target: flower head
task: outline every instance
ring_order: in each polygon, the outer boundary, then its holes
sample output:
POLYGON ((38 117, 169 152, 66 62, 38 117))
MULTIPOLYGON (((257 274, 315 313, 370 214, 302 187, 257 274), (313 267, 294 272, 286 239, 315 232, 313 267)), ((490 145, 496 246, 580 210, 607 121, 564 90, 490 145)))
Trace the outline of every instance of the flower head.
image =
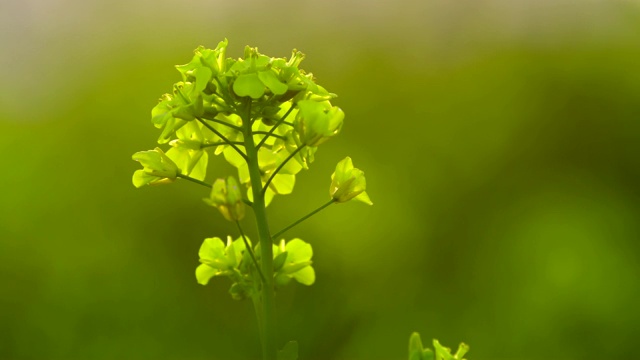
POLYGON ((176 178, 180 171, 176 164, 159 148, 155 148, 154 150, 144 151, 135 153, 132 157, 132 159, 141 163, 144 169, 135 171, 132 179, 134 186, 139 187, 146 185, 152 185, 173 182, 176 178))
POLYGON ((335 172, 332 175, 332 182, 330 188, 330 195, 335 201, 339 203, 348 201, 354 198, 369 205, 373 204, 365 191, 366 189, 366 181, 363 171, 353 167, 352 161, 350 157, 347 157, 337 164, 335 172))
POLYGON ((203 199, 208 204, 217 208, 228 221, 238 221, 245 217, 245 207, 238 183, 233 176, 230 176, 226 179, 217 179, 213 185, 210 197, 203 199))
POLYGON ((318 102, 311 100, 302 100, 297 103, 299 111, 294 124, 301 142, 309 146, 318 146, 339 133, 343 125, 344 113, 340 108, 333 106, 327 101, 318 102))

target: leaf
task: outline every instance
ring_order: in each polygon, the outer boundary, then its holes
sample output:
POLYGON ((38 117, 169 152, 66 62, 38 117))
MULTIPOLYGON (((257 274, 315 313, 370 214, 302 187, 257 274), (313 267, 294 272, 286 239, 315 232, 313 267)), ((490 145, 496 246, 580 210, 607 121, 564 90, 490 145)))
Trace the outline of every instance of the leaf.
POLYGON ((213 73, 211 69, 207 67, 198 67, 194 72, 196 79, 195 91, 200 92, 204 90, 207 86, 208 82, 211 81, 213 73))
POLYGON ((279 80, 274 72, 270 69, 268 70, 258 72, 258 77, 266 87, 270 89, 273 93, 277 95, 281 95, 287 92, 288 86, 284 84, 279 80))
POLYGON ((233 84, 233 89, 236 94, 241 97, 245 96, 249 96, 254 99, 257 99, 264 95, 265 90, 265 86, 260 80, 256 73, 240 74, 233 84))
POLYGON ((279 350, 277 356, 277 360, 297 360, 298 358, 298 345, 296 341, 290 341, 285 344, 285 345, 282 350, 279 350))
POLYGON ((285 262, 288 254, 286 251, 279 254, 274 258, 273 263, 273 268, 275 272, 276 272, 281 269, 285 262))
POLYGON ((429 348, 427 348, 423 350, 422 355, 422 360, 435 360, 435 356, 434 351, 429 348))
POLYGON ((421 339, 420 334, 416 332, 413 332, 410 337, 409 344, 409 360, 413 360, 413 356, 414 354, 418 354, 418 355, 417 359, 420 360, 422 353, 423 349, 423 345, 421 339))

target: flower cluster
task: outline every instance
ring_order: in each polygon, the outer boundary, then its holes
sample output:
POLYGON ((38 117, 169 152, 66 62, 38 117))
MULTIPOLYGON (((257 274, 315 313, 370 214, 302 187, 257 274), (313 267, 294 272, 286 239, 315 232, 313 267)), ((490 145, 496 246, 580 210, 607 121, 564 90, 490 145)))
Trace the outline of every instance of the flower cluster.
MULTIPOLYGON (((314 76, 298 67, 305 56, 295 49, 289 59, 269 57, 258 52, 257 48, 246 47, 243 58, 235 59, 226 57, 227 40, 219 43, 215 49, 197 48, 190 62, 176 67, 183 79, 173 86, 172 92, 163 95, 151 112, 152 124, 161 130, 158 143, 172 146, 165 154, 173 161, 181 178, 191 178, 202 181, 207 175, 207 167, 210 154, 217 155, 224 154, 225 159, 237 169, 240 183, 246 191, 246 198, 250 201, 253 195, 247 165, 247 141, 251 141, 258 150, 258 159, 267 205, 276 194, 290 194, 295 184, 295 175, 314 161, 317 147, 339 133, 343 125, 344 111, 330 103, 336 96, 315 82, 314 76)), ((136 186, 165 183, 175 180, 176 176, 158 176, 150 173, 145 166, 144 174, 137 171, 133 181, 136 186)))
MULTIPOLYGON (((239 299, 255 295, 260 285, 259 281, 256 282, 258 270, 252 260, 246 244, 252 244, 248 238, 233 240, 228 236, 226 246, 220 238, 215 237, 205 239, 199 250, 200 265, 196 269, 196 278, 199 284, 205 285, 215 276, 226 276, 232 280, 230 292, 234 298, 239 299)), ((277 246, 273 245, 274 276, 275 284, 280 287, 286 285, 293 279, 304 285, 312 285, 315 281, 315 272, 311 265, 311 260, 313 253, 311 245, 299 239, 294 239, 288 242, 283 239, 277 246)), ((259 244, 253 252, 259 254, 259 244)))

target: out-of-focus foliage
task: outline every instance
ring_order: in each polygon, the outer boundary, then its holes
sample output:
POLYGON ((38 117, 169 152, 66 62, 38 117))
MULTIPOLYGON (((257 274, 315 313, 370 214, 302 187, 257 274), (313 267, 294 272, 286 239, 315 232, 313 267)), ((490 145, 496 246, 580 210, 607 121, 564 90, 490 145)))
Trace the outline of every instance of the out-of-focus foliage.
MULTIPOLYGON (((571 359, 624 358, 632 354, 638 331, 640 203, 640 101, 640 8, 631 2, 522 1, 346 2, 189 2, 188 22, 172 2, 49 2, 33 0, 1 5, 0 72, 5 85, 0 92, 0 146, 2 157, 0 220, 0 358, 15 359, 158 359, 246 359, 259 357, 259 349, 241 345, 259 342, 250 303, 229 300, 224 286, 203 287, 192 281, 201 239, 234 232, 234 227, 200 199, 209 195, 196 185, 184 182, 166 188, 131 186, 131 173, 139 168, 130 155, 158 138, 149 127, 149 111, 176 76, 173 67, 198 45, 212 46, 226 36, 238 55, 246 43, 283 58, 295 47, 308 54, 306 65, 322 83, 336 93, 348 126, 317 155, 314 169, 298 174, 295 194, 275 198, 270 206, 274 231, 289 223, 291 213, 304 214, 325 201, 334 166, 348 153, 367 174, 367 192, 375 194, 375 208, 351 202, 331 207, 296 228, 296 236, 311 242, 317 279, 313 287, 287 287, 278 293, 280 340, 298 339, 301 359, 406 359, 406 338, 413 330, 451 345, 461 340, 472 345, 471 359, 571 359)), ((216 157, 207 166, 220 168, 220 177, 238 173, 216 157)))

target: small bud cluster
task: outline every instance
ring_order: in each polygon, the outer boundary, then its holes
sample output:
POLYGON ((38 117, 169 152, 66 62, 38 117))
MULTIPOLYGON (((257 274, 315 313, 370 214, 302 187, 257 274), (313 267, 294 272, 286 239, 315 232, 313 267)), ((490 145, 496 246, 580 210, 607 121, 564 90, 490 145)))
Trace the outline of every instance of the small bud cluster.
MULTIPOLYGON (((206 285, 214 276, 226 276, 232 280, 230 292, 234 299, 242 299, 255 294, 261 285, 258 274, 258 270, 253 263, 248 250, 245 244, 252 244, 248 238, 232 240, 231 236, 227 238, 226 246, 219 237, 205 239, 199 251, 200 264, 196 270, 196 278, 199 284, 206 285)), ((278 246, 273 245, 274 263, 274 278, 276 286, 284 286, 294 279, 298 282, 305 285, 312 285, 315 281, 315 272, 311 265, 312 250, 311 245, 299 239, 294 239, 288 242, 283 239, 278 246)), ((252 252, 259 254, 259 244, 252 252)))

